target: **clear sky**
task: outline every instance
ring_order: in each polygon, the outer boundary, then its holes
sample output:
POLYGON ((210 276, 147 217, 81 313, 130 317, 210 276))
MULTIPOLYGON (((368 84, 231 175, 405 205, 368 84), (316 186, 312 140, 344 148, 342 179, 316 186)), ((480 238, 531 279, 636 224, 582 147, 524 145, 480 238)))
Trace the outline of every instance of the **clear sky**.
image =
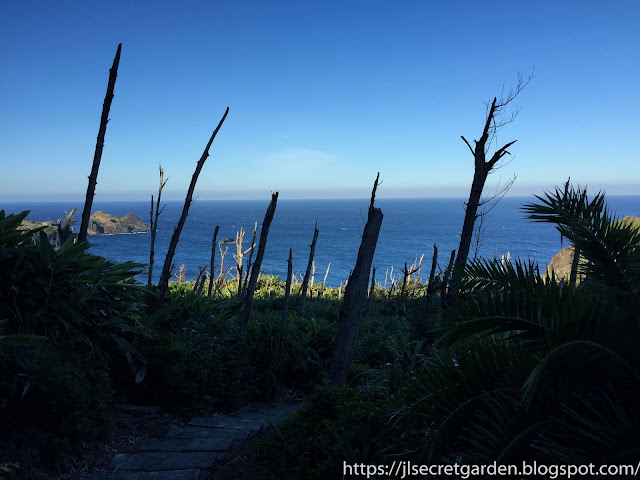
POLYGON ((490 179, 518 177, 511 193, 529 195, 563 183, 568 176, 578 183, 620 194, 640 194, 640 1, 378 1, 372 0, 324 1, 28 1, 4 0, 0 7, 0 200, 83 200, 91 165, 108 74, 118 43, 123 42, 122 54, 95 199, 146 199, 157 190, 159 161, 169 178, 164 198, 183 199, 194 168, 211 133, 228 105, 231 111, 212 148, 196 189, 198 199, 269 198, 270 191, 280 191, 280 198, 324 198, 366 197, 378 170, 384 183, 377 192, 383 197, 467 196, 473 173, 473 159, 460 137, 480 138, 486 103, 535 67, 534 79, 516 100, 521 109, 516 121, 500 131, 498 142, 518 141, 510 150, 514 160, 490 179))

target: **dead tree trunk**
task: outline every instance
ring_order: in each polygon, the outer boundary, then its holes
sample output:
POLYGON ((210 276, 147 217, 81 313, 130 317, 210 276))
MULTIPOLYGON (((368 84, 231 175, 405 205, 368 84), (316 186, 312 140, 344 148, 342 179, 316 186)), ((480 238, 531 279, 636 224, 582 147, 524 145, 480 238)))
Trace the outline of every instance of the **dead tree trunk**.
POLYGON ((207 296, 211 297, 215 276, 215 257, 216 243, 217 237, 219 230, 218 224, 215 228, 212 240, 212 244, 210 266, 210 275, 207 296))
POLYGON ((103 106, 100 124, 91 172, 89 177, 89 181, 78 236, 78 242, 86 241, 93 199, 97 182, 97 177, 103 149, 110 108, 114 95, 114 90, 121 51, 121 44, 119 44, 114 58, 113 64, 110 70, 107 90, 103 106))
POLYGON ((316 266, 315 261, 312 261, 312 269, 311 276, 309 284, 310 298, 313 298, 313 289, 315 280, 316 266))
POLYGON ((406 261, 404 265, 404 270, 400 270, 403 274, 403 280, 400 293, 400 300, 402 308, 404 313, 406 313, 405 301, 405 297, 407 294, 407 288, 408 284, 411 280, 412 275, 417 272, 418 267, 415 267, 415 261, 413 267, 409 268, 408 269, 406 261))
POLYGON ((321 294, 324 299, 325 287, 326 289, 326 283, 329 271, 331 264, 331 262, 329 262, 324 277, 321 290, 321 294))
POLYGON ((228 245, 227 248, 226 246, 224 251, 222 251, 221 244, 217 244, 220 251, 221 257, 221 263, 219 276, 217 278, 216 283, 215 292, 221 291, 221 288, 224 283, 224 279, 225 275, 224 270, 224 261, 225 257, 228 252, 228 245))
POLYGON ((275 213, 278 196, 278 191, 272 194, 272 199, 267 209, 262 226, 258 249, 255 262, 251 271, 250 279, 247 288, 240 320, 241 325, 245 332, 250 317, 253 298, 266 246, 269 229, 272 220, 275 213))
POLYGON ((151 197, 150 229, 151 238, 150 255, 148 278, 148 285, 152 285, 152 272, 154 263, 155 243, 157 232, 158 218, 164 209, 166 205, 160 209, 161 197, 162 191, 166 183, 163 176, 163 170, 160 164, 159 167, 159 172, 160 180, 157 201, 155 207, 155 213, 154 210, 153 194, 151 197))
POLYGON ((447 289, 449 282, 449 278, 453 267, 456 250, 452 250, 449 262, 444 272, 441 285, 441 304, 444 306, 447 302, 447 289))
POLYGON ((290 246, 289 257, 287 261, 288 265, 287 271, 287 275, 285 287, 284 300, 282 318, 283 323, 287 321, 288 315, 289 300, 291 287, 292 277, 292 271, 293 267, 292 262, 292 250, 290 246))
POLYGON ((62 222, 59 218, 56 227, 57 235, 56 242, 56 246, 61 247, 71 236, 73 232, 72 227, 73 223, 72 218, 73 214, 77 211, 77 206, 74 206, 70 213, 65 211, 66 216, 64 228, 62 225, 62 222))
POLYGON ((257 221, 255 221, 251 244, 249 258, 247 264, 244 282, 242 290, 244 296, 246 292, 250 271, 252 267, 252 260, 255 247, 255 242, 257 230, 257 221))
POLYGON ((174 230, 164 264, 163 270, 160 277, 159 286, 159 304, 163 304, 168 287, 170 273, 170 269, 181 232, 186 221, 197 181, 199 175, 209 154, 209 150, 217 134, 228 114, 229 109, 228 106, 225 112, 217 127, 213 132, 207 145, 200 159, 197 164, 193 175, 190 184, 185 200, 181 216, 174 230))
POLYGON ((374 296, 375 282, 375 278, 377 267, 373 267, 372 270, 371 280, 371 284, 369 292, 369 298, 373 298, 374 296))
MULTIPOLYGON (((483 130, 480 140, 474 140, 475 147, 471 146, 464 136, 461 137, 474 157, 474 175, 468 200, 466 204, 464 221, 458 249, 458 255, 456 259, 452 277, 452 283, 456 284, 463 274, 468 257, 476 219, 479 215, 478 208, 481 204, 481 198, 487 176, 500 160, 506 155, 510 155, 507 149, 518 140, 511 141, 495 151, 489 160, 486 159, 488 149, 495 138, 496 133, 500 128, 514 120, 517 110, 511 117, 499 119, 509 103, 513 101, 526 86, 533 76, 531 76, 525 81, 519 76, 517 87, 506 96, 500 99, 494 98, 488 111, 483 130)), ((503 196, 513 182, 512 182, 493 198, 503 196)), ((482 202, 482 204, 486 204, 490 200, 482 202)))
POLYGON ((310 246, 310 253, 307 268, 305 273, 300 291, 300 303, 298 311, 298 315, 301 316, 303 315, 305 304, 309 280, 311 273, 316 243, 319 232, 317 228, 317 221, 314 227, 314 233, 311 245, 310 246))
POLYGON ((434 284, 435 276, 435 271, 437 264, 438 250, 436 244, 434 244, 434 250, 431 268, 427 287, 426 296, 426 305, 425 316, 428 317, 430 312, 432 300, 435 288, 434 284))
POLYGON ((329 380, 332 385, 341 386, 346 383, 348 373, 356 342, 359 321, 362 307, 367 291, 368 283, 372 262, 383 217, 382 211, 374 206, 374 200, 379 178, 379 173, 373 187, 367 221, 365 225, 355 267, 349 278, 345 291, 344 301, 339 316, 340 329, 338 334, 335 354, 329 372, 329 380))
POLYGON ((236 254, 233 255, 236 261, 237 292, 236 294, 238 298, 241 298, 242 293, 243 271, 244 266, 243 257, 244 257, 243 242, 244 234, 245 232, 243 227, 240 227, 240 230, 236 234, 236 239, 235 243, 236 247, 236 254))
POLYGON ((204 281, 204 275, 207 266, 205 265, 204 267, 200 266, 198 267, 198 271, 195 282, 193 285, 193 292, 197 294, 198 296, 201 293, 204 281))

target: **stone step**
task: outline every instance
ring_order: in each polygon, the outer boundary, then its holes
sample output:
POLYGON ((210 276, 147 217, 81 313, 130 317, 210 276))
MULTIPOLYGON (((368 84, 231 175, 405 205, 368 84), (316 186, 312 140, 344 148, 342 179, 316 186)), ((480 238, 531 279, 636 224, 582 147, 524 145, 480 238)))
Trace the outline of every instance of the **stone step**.
POLYGON ((232 429, 226 430, 203 426, 185 425, 184 426, 172 427, 167 434, 167 438, 184 439, 194 439, 217 438, 221 435, 220 432, 225 432, 235 440, 242 441, 246 440, 250 434, 256 430, 244 429, 232 429))
POLYGON ((255 412, 246 412, 235 415, 204 417, 195 418, 187 425, 172 427, 165 438, 148 439, 138 449, 136 453, 117 453, 109 465, 110 473, 84 475, 81 480, 198 480, 201 469, 211 469, 217 460, 225 455, 235 444, 243 441, 256 432, 273 424, 277 424, 299 408, 299 405, 287 404, 264 407, 255 412))
POLYGON ((239 416, 226 416, 200 417, 194 418, 188 425, 193 426, 220 429, 233 429, 257 431, 264 427, 268 427, 269 423, 264 415, 258 414, 246 414, 239 416))
POLYGON ((141 451, 172 452, 203 451, 226 451, 230 449, 234 441, 245 439, 242 431, 235 430, 231 431, 223 430, 219 430, 210 433, 213 434, 206 438, 174 438, 150 439, 144 442, 137 450, 141 451))
POLYGON ((149 472, 157 472, 167 470, 184 470, 189 469, 212 468, 216 460, 224 455, 223 453, 209 452, 175 452, 168 454, 165 452, 142 452, 140 453, 123 453, 115 455, 108 468, 116 471, 127 470, 149 472))
POLYGON ((198 469, 189 469, 187 470, 159 471, 157 472, 116 472, 100 474, 85 475, 80 478, 80 480, 198 480, 200 472, 198 469))

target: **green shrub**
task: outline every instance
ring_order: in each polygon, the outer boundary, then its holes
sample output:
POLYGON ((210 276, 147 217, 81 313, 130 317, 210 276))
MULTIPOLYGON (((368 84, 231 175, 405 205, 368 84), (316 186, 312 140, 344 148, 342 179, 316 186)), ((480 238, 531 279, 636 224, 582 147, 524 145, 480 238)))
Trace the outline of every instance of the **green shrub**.
POLYGON ((109 427, 109 403, 112 389, 107 367, 115 361, 123 361, 133 353, 131 342, 139 332, 137 323, 142 292, 134 283, 138 265, 132 263, 116 264, 98 256, 87 254, 88 242, 73 243, 72 237, 56 250, 50 245, 42 229, 22 230, 17 229, 28 212, 8 216, 0 210, 0 426, 3 438, 15 438, 21 432, 34 432, 33 438, 24 438, 24 442, 39 444, 44 459, 48 451, 51 462, 64 460, 64 453, 73 451, 78 442, 102 436, 109 427))
POLYGON ((387 419, 390 407, 388 400, 382 392, 370 384, 357 387, 350 386, 341 389, 329 388, 321 388, 309 399, 307 405, 291 418, 278 426, 276 430, 261 442, 258 448, 265 453, 271 464, 273 478, 312 479, 342 478, 342 462, 373 464, 379 463, 378 451, 382 448, 387 428, 387 419))

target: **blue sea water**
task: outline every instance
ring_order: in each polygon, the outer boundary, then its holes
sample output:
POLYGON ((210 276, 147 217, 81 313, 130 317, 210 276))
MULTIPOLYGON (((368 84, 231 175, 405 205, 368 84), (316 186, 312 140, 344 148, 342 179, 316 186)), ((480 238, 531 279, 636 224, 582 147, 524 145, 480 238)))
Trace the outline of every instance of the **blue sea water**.
MULTIPOLYGON (((316 282, 322 281, 329 262, 331 263, 326 285, 335 286, 346 280, 355 262, 368 207, 368 200, 279 200, 269 234, 263 265, 265 273, 286 276, 289 247, 293 249, 294 271, 304 273, 316 220, 319 232, 315 254, 316 282)), ((377 280, 382 283, 393 266, 393 275, 398 278, 405 262, 410 265, 424 253, 422 277, 427 276, 431 264, 434 243, 438 245, 440 266, 445 267, 452 249, 457 248, 464 215, 463 199, 427 198, 423 199, 379 199, 375 204, 382 209, 384 216, 373 265, 378 267, 377 280)), ((228 237, 234 238, 241 226, 245 229, 245 248, 249 247, 255 220, 260 228, 269 200, 261 201, 197 201, 192 204, 174 259, 176 273, 180 265, 185 264, 187 279, 195 277, 199 266, 207 265, 210 259, 212 234, 216 225, 220 226, 218 241, 228 237)), ((561 246, 559 234, 552 225, 527 221, 520 209, 523 204, 534 201, 535 197, 505 197, 489 214, 484 221, 485 233, 480 248, 480 255, 492 258, 510 252, 511 258, 536 259, 542 270, 561 246)), ((90 236, 91 252, 119 262, 130 260, 147 264, 149 260, 150 234, 90 236)), ((173 230, 181 213, 182 202, 168 202, 159 220, 153 278, 158 279, 173 230)), ((7 203, 0 206, 11 214, 30 209, 29 220, 56 220, 65 216, 64 211, 73 208, 73 203, 39 203, 7 203)), ((103 202, 95 200, 93 211, 102 210, 115 216, 133 212, 145 221, 149 221, 150 204, 146 202, 103 202)), ((640 196, 607 196, 609 205, 618 216, 640 215, 640 196)), ((230 244, 225 261, 225 271, 234 265, 235 244, 230 244)), ((216 272, 220 265, 220 252, 216 251, 216 272)), ((82 205, 74 217, 79 221, 82 205)))

